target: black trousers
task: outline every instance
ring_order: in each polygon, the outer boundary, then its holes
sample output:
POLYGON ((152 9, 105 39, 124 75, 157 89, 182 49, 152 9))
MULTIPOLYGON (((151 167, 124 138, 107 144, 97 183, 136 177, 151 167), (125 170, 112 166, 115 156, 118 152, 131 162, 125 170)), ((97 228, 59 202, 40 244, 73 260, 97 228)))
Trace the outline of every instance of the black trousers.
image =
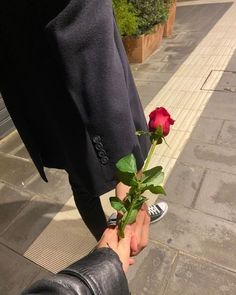
POLYGON ((103 210, 99 196, 89 194, 86 189, 79 184, 77 179, 75 175, 72 175, 72 173, 68 172, 69 178, 69 182, 71 186, 73 193, 76 206, 83 220, 90 231, 97 241, 100 239, 104 231, 107 227, 106 217, 103 210))

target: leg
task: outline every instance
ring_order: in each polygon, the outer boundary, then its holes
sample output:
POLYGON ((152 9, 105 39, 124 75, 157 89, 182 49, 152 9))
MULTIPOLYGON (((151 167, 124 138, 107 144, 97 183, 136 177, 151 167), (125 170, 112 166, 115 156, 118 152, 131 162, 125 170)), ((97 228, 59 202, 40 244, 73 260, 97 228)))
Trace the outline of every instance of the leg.
POLYGON ((69 181, 73 192, 75 203, 80 214, 83 220, 90 231, 96 239, 98 241, 101 237, 104 231, 107 227, 107 224, 106 217, 103 210, 99 196, 89 194, 83 187, 79 185, 75 178, 71 175, 69 173, 69 181))

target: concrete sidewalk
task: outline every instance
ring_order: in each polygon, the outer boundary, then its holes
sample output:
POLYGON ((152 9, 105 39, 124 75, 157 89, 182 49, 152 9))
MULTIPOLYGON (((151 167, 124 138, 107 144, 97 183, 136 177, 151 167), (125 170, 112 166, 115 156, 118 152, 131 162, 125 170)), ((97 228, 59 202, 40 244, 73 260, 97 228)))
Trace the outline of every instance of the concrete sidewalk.
MULTIPOLYGON (((128 276, 132 295, 152 294, 165 295, 198 295, 236 295, 236 289, 236 200, 234 196, 236 185, 236 13, 235 2, 219 1, 187 1, 178 3, 176 24, 173 38, 165 39, 160 48, 148 61, 141 65, 131 65, 146 115, 156 106, 165 106, 177 121, 167 139, 170 149, 163 145, 157 150, 153 164, 162 164, 167 175, 165 186, 170 211, 163 220, 151 226, 149 246, 137 257, 135 265, 131 267, 128 276)), ((48 169, 49 183, 45 184, 38 175, 17 133, 15 132, 0 142, 0 294, 15 295, 34 281, 44 276, 50 275, 86 253, 95 243, 76 211, 66 174, 62 171, 48 169)), ((112 192, 102 197, 105 211, 109 215, 108 197, 112 192)), ((156 201, 154 197, 149 195, 150 202, 156 201)))

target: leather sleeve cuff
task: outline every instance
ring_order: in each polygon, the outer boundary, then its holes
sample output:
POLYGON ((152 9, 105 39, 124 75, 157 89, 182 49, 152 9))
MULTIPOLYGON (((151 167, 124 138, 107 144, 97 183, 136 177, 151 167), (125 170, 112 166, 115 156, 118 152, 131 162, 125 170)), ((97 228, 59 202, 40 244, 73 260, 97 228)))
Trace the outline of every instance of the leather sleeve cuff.
POLYGON ((119 258, 117 254, 113 250, 109 248, 100 248, 91 253, 68 267, 64 270, 59 273, 64 274, 68 274, 72 276, 76 276, 86 284, 93 294, 104 295, 115 295, 113 294, 122 295, 129 295, 128 283, 119 258))

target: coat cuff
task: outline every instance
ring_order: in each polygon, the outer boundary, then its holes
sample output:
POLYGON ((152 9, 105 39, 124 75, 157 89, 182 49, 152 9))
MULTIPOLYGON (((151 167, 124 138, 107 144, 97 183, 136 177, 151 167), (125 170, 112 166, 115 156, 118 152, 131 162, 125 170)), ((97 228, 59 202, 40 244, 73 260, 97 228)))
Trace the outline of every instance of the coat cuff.
POLYGON ((99 248, 83 258, 68 267, 64 270, 59 273, 64 274, 68 274, 77 277, 82 280, 93 293, 94 294, 111 295, 118 294, 125 295, 129 295, 128 283, 119 258, 117 254, 113 250, 109 248, 99 248))

